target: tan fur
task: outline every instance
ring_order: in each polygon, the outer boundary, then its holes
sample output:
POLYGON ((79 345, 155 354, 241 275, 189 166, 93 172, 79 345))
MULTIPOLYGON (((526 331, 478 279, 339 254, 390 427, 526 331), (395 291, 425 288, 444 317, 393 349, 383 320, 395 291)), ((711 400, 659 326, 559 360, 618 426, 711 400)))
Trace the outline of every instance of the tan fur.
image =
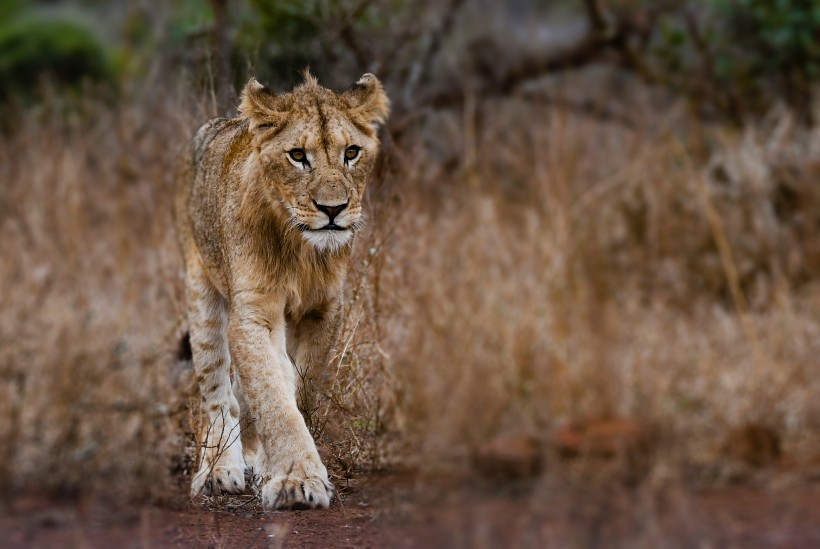
POLYGON ((198 130, 182 165, 176 196, 177 227, 185 260, 187 304, 194 364, 205 410, 210 420, 202 466, 192 482, 192 494, 243 491, 246 459, 263 481, 262 494, 265 508, 328 507, 333 488, 295 401, 297 378, 291 356, 302 371, 324 367, 339 325, 339 303, 351 248, 352 234, 361 226, 361 200, 379 147, 375 129, 388 115, 388 100, 379 81, 367 73, 350 90, 338 94, 322 87, 306 72, 304 83, 288 94, 276 95, 253 79, 244 88, 237 118, 210 120, 198 130), (317 208, 346 205, 335 217, 335 224, 347 230, 319 230, 329 224, 330 214, 317 208), (304 149, 311 168, 290 159, 288 150, 304 149), (362 149, 355 163, 344 163, 344 151, 354 144, 362 149), (239 425, 240 403, 251 419, 240 440, 239 425), (256 431, 260 450, 252 456, 256 431))

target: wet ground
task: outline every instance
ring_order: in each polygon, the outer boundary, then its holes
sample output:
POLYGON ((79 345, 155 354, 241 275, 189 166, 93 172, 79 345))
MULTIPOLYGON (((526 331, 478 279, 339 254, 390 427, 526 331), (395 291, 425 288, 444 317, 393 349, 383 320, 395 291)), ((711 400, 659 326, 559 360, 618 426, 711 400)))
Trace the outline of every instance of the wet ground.
POLYGON ((200 500, 176 505, 128 506, 91 498, 70 502, 31 496, 19 497, 6 504, 0 519, 0 547, 249 547, 272 548, 341 547, 610 547, 614 546, 793 547, 820 547, 820 486, 817 482, 775 490, 737 486, 689 492, 680 487, 652 488, 619 485, 573 488, 548 482, 497 485, 449 477, 423 477, 410 473, 395 472, 356 478, 341 489, 329 510, 313 511, 263 512, 252 495, 200 500))

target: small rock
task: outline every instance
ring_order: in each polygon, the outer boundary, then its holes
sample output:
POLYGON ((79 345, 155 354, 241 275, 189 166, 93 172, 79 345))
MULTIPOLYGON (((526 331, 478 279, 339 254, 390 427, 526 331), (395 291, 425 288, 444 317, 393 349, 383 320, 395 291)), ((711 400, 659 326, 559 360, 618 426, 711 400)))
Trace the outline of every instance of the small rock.
POLYGON ((730 458, 743 462, 754 467, 765 467, 773 465, 779 462, 782 456, 781 440, 779 434, 773 429, 763 425, 751 423, 734 429, 729 432, 724 446, 725 452, 730 458))
POLYGON ((508 436, 493 439, 476 449, 473 455, 473 464, 478 471, 490 478, 501 480, 519 480, 536 477, 541 471, 543 463, 541 445, 537 439, 527 436, 508 436))
POLYGON ((573 422, 558 430, 553 437, 553 445, 562 457, 570 458, 580 456, 592 456, 605 458, 626 457, 637 457, 647 453, 650 447, 650 437, 647 429, 637 421, 623 418, 615 418, 603 420, 592 420, 573 422))

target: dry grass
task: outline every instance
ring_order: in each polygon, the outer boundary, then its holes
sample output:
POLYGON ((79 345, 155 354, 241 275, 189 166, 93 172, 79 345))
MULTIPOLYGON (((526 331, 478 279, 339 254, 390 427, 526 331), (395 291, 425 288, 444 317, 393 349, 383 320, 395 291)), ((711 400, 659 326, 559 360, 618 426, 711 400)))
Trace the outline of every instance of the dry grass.
MULTIPOLYGON (((308 400, 310 428, 332 452, 331 468, 339 473, 398 460, 419 463, 462 462, 472 447, 498 434, 527 433, 543 438, 568 419, 613 415, 633 416, 655 427, 668 444, 670 460, 719 473, 728 465, 720 450, 727 427, 762 421, 783 435, 788 454, 807 460, 820 453, 820 377, 815 374, 820 345, 820 239, 817 235, 820 135, 795 126, 785 114, 741 133, 691 127, 671 113, 659 125, 634 130, 598 122, 552 107, 507 101, 488 105, 481 122, 442 114, 391 152, 393 169, 371 194, 369 230, 359 239, 348 289, 347 314, 335 357, 308 400)), ((0 140, 1 206, 0 321, 0 479, 10 486, 73 490, 116 486, 120 492, 158 494, 190 460, 195 409, 175 365, 174 350, 183 327, 180 263, 171 223, 171 176, 176 154, 205 110, 155 99, 116 109, 94 106, 94 115, 73 114, 64 106, 25 117, 19 131, 0 140)))
MULTIPOLYGON (((434 171, 409 203, 390 247, 395 308, 387 338, 407 426, 427 452, 457 454, 495 435, 519 431, 542 436, 564 422, 577 417, 628 416, 658 427, 684 460, 717 465, 727 428, 759 421, 781 433, 791 448, 801 447, 805 457, 817 452, 818 409, 813 397, 820 391, 813 358, 820 350, 817 277, 819 243, 807 224, 816 223, 820 197, 813 183, 818 175, 817 133, 797 129, 786 114, 772 128, 752 129, 740 134, 709 130, 710 146, 681 142, 679 135, 663 129, 631 131, 590 121, 548 108, 516 112, 517 105, 499 105, 495 122, 486 125, 477 144, 462 143, 466 159, 472 146, 479 152, 476 164, 451 177, 434 171), (527 131, 516 129, 534 117, 541 122, 527 131), (428 197, 440 192, 433 209, 428 197)), ((442 140, 459 143, 463 134, 455 130, 442 140)))
POLYGON ((1 368, 5 382, 2 421, 5 480, 15 486, 34 484, 49 488, 89 488, 113 482, 127 490, 152 491, 168 481, 169 456, 180 452, 180 435, 173 419, 180 404, 171 387, 171 368, 181 316, 180 273, 175 238, 171 229, 170 191, 172 163, 188 129, 170 106, 134 106, 116 110, 100 108, 90 117, 57 103, 48 111, 26 117, 19 132, 2 140, 3 196, 2 282, 4 286, 0 324, 1 368))

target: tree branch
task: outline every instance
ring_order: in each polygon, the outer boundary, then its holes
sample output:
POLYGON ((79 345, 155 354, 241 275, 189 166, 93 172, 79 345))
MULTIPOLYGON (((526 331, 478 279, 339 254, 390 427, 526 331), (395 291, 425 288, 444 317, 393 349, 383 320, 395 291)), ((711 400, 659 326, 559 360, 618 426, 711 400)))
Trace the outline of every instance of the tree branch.
MULTIPOLYGON (((574 43, 558 51, 548 52, 541 51, 518 54, 511 63, 499 63, 505 56, 505 50, 490 40, 476 41, 470 49, 474 58, 461 78, 451 78, 442 86, 431 90, 416 101, 414 110, 437 109, 460 106, 464 99, 464 80, 468 81, 470 91, 478 97, 489 97, 507 95, 514 92, 523 83, 543 76, 580 68, 595 63, 606 63, 615 65, 637 74, 646 81, 655 81, 643 58, 644 49, 651 26, 659 15, 676 6, 678 0, 661 1, 645 10, 629 10, 618 13, 608 13, 600 0, 583 0, 589 21, 589 30, 574 43)), ((417 113, 407 113, 414 117, 417 113)))
POLYGON ((607 19, 605 10, 601 5, 600 0, 584 0, 584 3, 588 18, 593 32, 600 35, 606 34, 607 28, 607 19))

